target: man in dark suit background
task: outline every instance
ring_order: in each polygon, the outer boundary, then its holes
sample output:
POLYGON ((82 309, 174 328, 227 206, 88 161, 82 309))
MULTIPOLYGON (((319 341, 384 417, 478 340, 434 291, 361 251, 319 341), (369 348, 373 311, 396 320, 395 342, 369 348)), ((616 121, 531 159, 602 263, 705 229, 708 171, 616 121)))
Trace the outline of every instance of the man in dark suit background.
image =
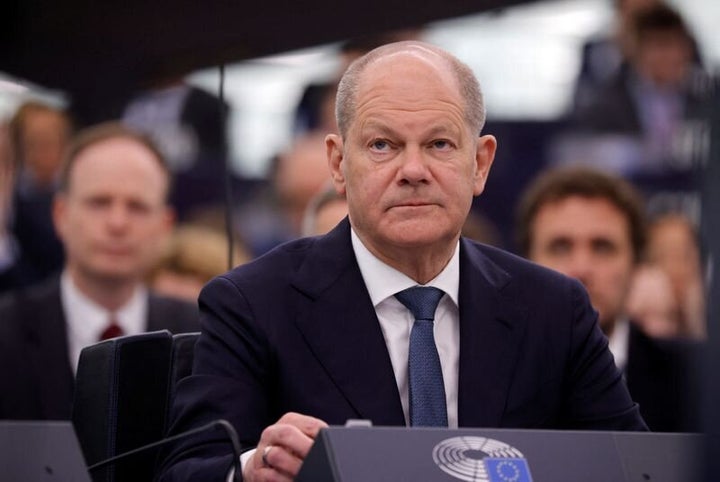
MULTIPOLYGON (((609 339, 609 345, 619 369, 623 371, 629 391, 650 429, 657 431, 698 431, 697 419, 700 379, 698 372, 700 357, 698 344, 687 340, 652 338, 641 329, 643 320, 629 317, 626 303, 632 279, 642 259, 646 236, 643 206, 635 189, 621 178, 588 167, 571 167, 548 171, 535 180, 528 188, 520 204, 518 219, 519 246, 530 259, 581 281, 588 291, 594 307, 598 310, 600 327, 609 339)), ((676 322, 668 315, 667 323, 676 322)))
MULTIPOLYGON (((380 47, 354 63, 339 84, 336 110, 340 134, 325 138, 333 185, 347 199, 349 216, 327 235, 291 242, 250 263, 211 281, 200 295, 202 335, 197 343, 193 375, 180 382, 174 403, 172 434, 221 417, 233 423, 245 447, 257 447, 242 457, 243 481, 290 480, 295 476, 318 431, 327 424, 344 424, 347 419, 369 419, 376 425, 421 425, 639 430, 646 428, 623 384, 586 295, 578 282, 503 252, 459 237, 474 196, 482 193, 494 156, 497 141, 491 135, 480 135, 485 115, 479 85, 469 68, 444 51, 424 43, 404 42, 380 47), (427 314, 420 311, 406 296, 438 294, 427 314), (422 374, 433 373, 423 381, 418 380, 418 361, 427 363, 422 374), (418 351, 418 339, 431 342, 418 351)), ((230 469, 228 449, 219 437, 210 436, 178 445, 165 459, 160 480, 224 480, 230 469)))
POLYGON ((678 12, 661 3, 638 11, 632 17, 630 32, 633 46, 627 64, 603 85, 599 85, 587 96, 588 100, 573 113, 571 125, 576 130, 605 141, 606 151, 613 145, 622 153, 606 160, 607 166, 622 169, 622 173, 631 177, 647 191, 655 193, 664 186, 664 190, 683 191, 695 191, 697 181, 692 175, 701 163, 704 151, 700 148, 703 122, 709 118, 712 82, 697 62, 697 53, 692 33, 678 12))
POLYGON ((4 367, 0 376, 0 418, 21 419, 70 419, 74 375, 81 349, 104 338, 161 329, 182 332, 197 330, 197 310, 192 304, 152 295, 144 285, 144 277, 157 260, 164 240, 173 227, 173 214, 167 203, 170 186, 169 175, 163 159, 151 143, 142 136, 115 123, 92 127, 78 135, 71 147, 61 174, 59 190, 53 204, 53 221, 65 248, 66 262, 62 275, 42 284, 6 294, 0 301, 0 364, 4 367))

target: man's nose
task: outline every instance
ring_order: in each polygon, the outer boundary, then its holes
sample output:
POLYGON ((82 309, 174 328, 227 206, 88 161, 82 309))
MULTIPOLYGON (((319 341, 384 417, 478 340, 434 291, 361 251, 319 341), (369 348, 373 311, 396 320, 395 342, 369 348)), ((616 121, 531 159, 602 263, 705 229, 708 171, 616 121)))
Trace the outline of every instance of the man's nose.
POLYGON ((427 160, 421 147, 415 146, 408 146, 402 154, 401 157, 401 165, 399 170, 402 181, 412 184, 426 182, 429 175, 427 160))
POLYGON ((108 212, 106 221, 111 228, 115 230, 119 230, 123 229, 127 226, 129 219, 128 210, 123 206, 118 204, 114 204, 108 212))
POLYGON ((573 253, 568 264, 568 271, 566 274, 571 277, 578 279, 582 283, 587 286, 592 277, 593 265, 593 261, 589 253, 583 250, 579 250, 573 253))

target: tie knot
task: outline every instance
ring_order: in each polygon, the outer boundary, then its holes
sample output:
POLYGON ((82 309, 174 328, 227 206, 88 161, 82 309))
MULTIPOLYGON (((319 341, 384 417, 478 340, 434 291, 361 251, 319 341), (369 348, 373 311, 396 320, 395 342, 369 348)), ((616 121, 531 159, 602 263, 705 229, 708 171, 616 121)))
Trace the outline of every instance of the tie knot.
POLYGON ((434 315, 438 304, 444 293, 442 290, 432 287, 422 287, 418 286, 406 289, 394 295, 406 308, 412 312, 416 320, 434 320, 434 315))
POLYGON ((116 320, 111 317, 108 324, 99 337, 99 341, 101 341, 125 335, 124 334, 124 330, 118 325, 116 320))

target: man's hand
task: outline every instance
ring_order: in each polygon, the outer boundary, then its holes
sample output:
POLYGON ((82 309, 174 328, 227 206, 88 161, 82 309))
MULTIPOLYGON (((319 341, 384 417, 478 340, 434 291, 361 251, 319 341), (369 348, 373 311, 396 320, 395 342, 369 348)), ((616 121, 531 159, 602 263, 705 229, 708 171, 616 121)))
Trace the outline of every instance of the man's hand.
POLYGON ((299 471, 301 465, 321 428, 329 426, 324 422, 316 418, 295 413, 286 413, 274 424, 265 428, 262 434, 255 453, 243 468, 243 478, 244 482, 287 481, 292 481, 299 471))

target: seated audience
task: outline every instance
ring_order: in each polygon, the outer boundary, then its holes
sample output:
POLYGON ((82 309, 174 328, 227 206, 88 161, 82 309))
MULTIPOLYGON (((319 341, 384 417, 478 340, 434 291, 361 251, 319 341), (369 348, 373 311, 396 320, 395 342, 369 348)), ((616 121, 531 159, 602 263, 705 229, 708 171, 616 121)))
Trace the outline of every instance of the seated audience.
MULTIPOLYGON (((199 294, 203 286, 211 279, 223 273, 229 269, 228 262, 229 254, 227 237, 223 233, 211 228, 201 225, 185 224, 177 227, 166 244, 158 264, 151 273, 149 284, 155 293, 196 303, 199 294)), ((250 256, 240 242, 235 242, 233 249, 233 267, 249 261, 250 256)))
POLYGON ((217 188, 225 183, 226 171, 225 164, 229 149, 227 130, 229 105, 210 92, 188 84, 179 78, 169 78, 156 81, 144 91, 138 92, 129 100, 121 115, 123 123, 149 136, 165 157, 176 188, 171 194, 170 203, 181 221, 185 221, 197 210, 219 205, 225 200, 223 190, 217 188))
POLYGON ((310 201, 304 214, 302 232, 304 236, 311 236, 325 234, 330 231, 344 218, 346 217, 348 212, 347 203, 345 197, 338 193, 332 184, 329 184, 314 196, 310 201))
POLYGON ((692 222, 681 213, 669 213, 653 219, 649 226, 646 256, 647 262, 660 268, 669 276, 673 294, 678 304, 678 322, 677 335, 703 339, 706 334, 705 291, 698 236, 692 222))
POLYGON ((15 258, 14 241, 9 228, 9 220, 14 181, 15 167, 11 155, 10 143, 8 129, 6 124, 0 124, 0 292, 4 291, 19 284, 16 279, 19 275, 15 258))
POLYGON ((0 364, 4 367, 0 381, 0 419, 70 419, 74 376, 81 349, 106 338, 164 329, 176 332, 198 331, 196 307, 191 304, 158 296, 148 290, 143 281, 160 254, 160 249, 173 224, 173 214, 167 203, 170 186, 168 171, 160 154, 147 139, 115 123, 90 128, 79 135, 71 145, 59 178, 59 190, 53 202, 53 221, 65 250, 66 261, 61 275, 24 289, 8 293, 0 301, 0 364))
POLYGON ((574 98, 574 109, 583 108, 595 101, 599 92, 616 78, 627 74, 629 60, 632 55, 635 40, 633 24, 638 13, 662 4, 662 0, 614 0, 615 16, 612 32, 602 34, 591 39, 583 45, 580 70, 575 87, 574 98))
POLYGON ((587 290, 594 308, 598 311, 600 326, 607 337, 618 368, 622 370, 631 396, 640 406, 640 412, 650 428, 657 431, 684 431, 698 428, 693 418, 699 398, 695 359, 699 347, 692 344, 654 339, 642 331, 628 316, 625 303, 632 279, 643 252, 646 236, 643 208, 638 195, 630 184, 620 178, 589 168, 567 168, 545 172, 530 185, 520 203, 517 229, 520 245, 529 259, 579 280, 587 290))
MULTIPOLYGON (((645 176, 680 175, 697 167, 702 153, 700 147, 702 131, 697 122, 709 119, 706 112, 710 82, 693 61, 694 44, 692 34, 679 14, 669 7, 661 4, 641 11, 633 17, 633 47, 627 74, 615 76, 613 80, 597 91, 590 102, 575 113, 574 124, 578 130, 609 138, 624 136, 638 143, 633 154, 629 145, 624 148, 628 158, 622 172, 650 182, 645 176)), ((612 165, 613 159, 607 159, 612 165)))
POLYGON ((67 147, 72 129, 71 122, 64 110, 36 101, 29 101, 19 107, 10 123, 11 151, 16 170, 9 214, 7 221, 13 244, 13 270, 16 275, 13 282, 6 289, 32 284, 60 271, 63 263, 63 248, 53 228, 51 213, 52 200, 56 190, 63 154, 67 147))
POLYGON ((646 334, 654 338, 674 338, 680 336, 679 305, 674 293, 670 278, 664 270, 658 267, 646 263, 638 266, 633 274, 625 304, 628 318, 646 334))

